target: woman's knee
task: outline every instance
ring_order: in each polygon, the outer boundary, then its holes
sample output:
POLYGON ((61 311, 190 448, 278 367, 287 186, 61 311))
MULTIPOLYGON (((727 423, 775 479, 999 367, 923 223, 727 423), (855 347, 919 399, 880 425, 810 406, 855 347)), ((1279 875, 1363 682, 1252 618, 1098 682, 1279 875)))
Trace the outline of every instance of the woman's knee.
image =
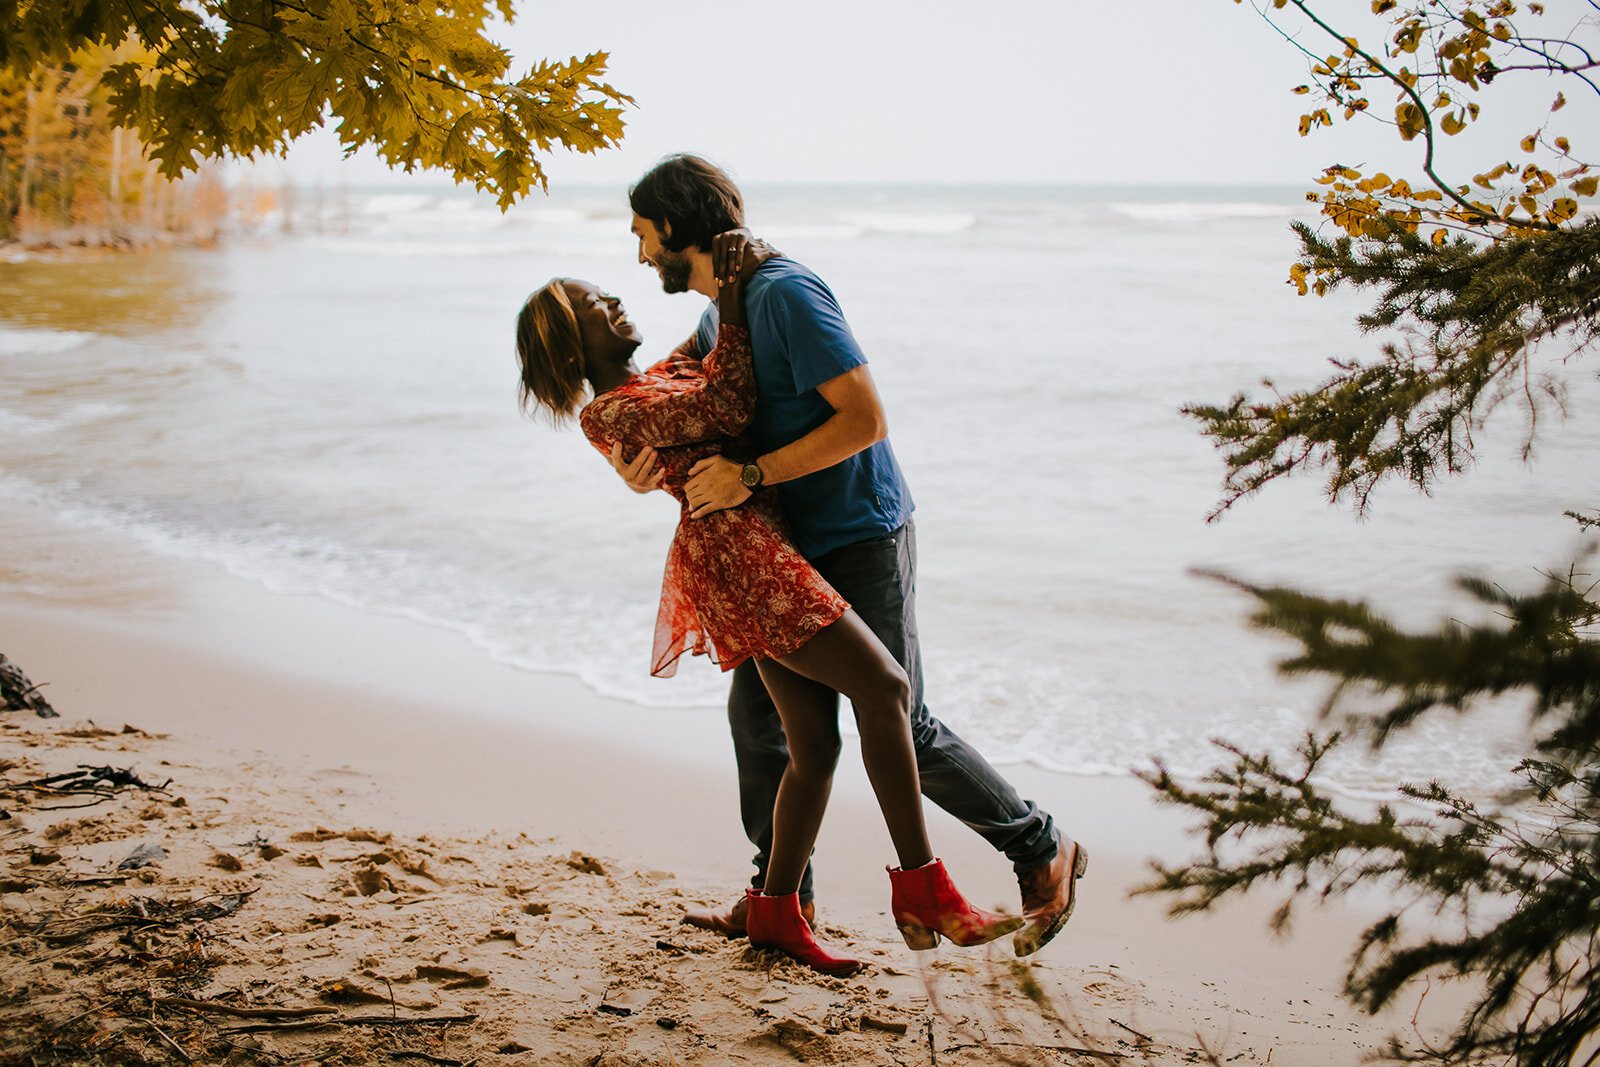
POLYGON ((842 742, 838 731, 809 726, 805 730, 789 731, 790 769, 810 779, 821 780, 831 777, 835 770, 842 751, 842 742))
POLYGON ((865 680, 858 695, 851 698, 859 718, 866 716, 903 719, 909 721, 910 713, 911 686, 906 672, 892 660, 887 660, 874 671, 871 677, 865 680))

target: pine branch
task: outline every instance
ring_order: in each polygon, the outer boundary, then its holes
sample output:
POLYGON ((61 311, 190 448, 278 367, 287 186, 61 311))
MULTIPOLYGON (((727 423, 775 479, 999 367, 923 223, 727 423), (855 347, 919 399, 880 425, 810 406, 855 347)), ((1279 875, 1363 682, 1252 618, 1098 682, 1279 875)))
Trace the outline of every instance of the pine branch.
MULTIPOLYGON (((1293 894, 1271 920, 1275 930, 1287 927, 1293 902, 1301 896, 1333 897, 1367 882, 1388 886, 1398 904, 1362 933, 1346 976, 1345 993, 1360 1007, 1375 1014, 1416 981, 1433 976, 1469 981, 1476 987, 1475 1000, 1443 1047, 1415 1051, 1392 1045, 1390 1059, 1473 1064, 1511 1055, 1520 1063, 1566 1067, 1572 1052, 1596 1027, 1594 932, 1600 928, 1600 865, 1592 819, 1578 832, 1527 833, 1526 822, 1539 822, 1537 811, 1485 814, 1435 782, 1409 795, 1438 803, 1433 818, 1400 819, 1387 804, 1366 818, 1341 811, 1308 782, 1339 738, 1310 736, 1298 748, 1299 767, 1281 771, 1270 756, 1251 754, 1221 743, 1235 761, 1210 773, 1198 787, 1184 786, 1163 767, 1140 775, 1164 801, 1201 814, 1207 847, 1203 856, 1183 867, 1153 866, 1155 878, 1135 892, 1172 894, 1172 915, 1204 911, 1221 899, 1270 884, 1289 883, 1293 894), (1417 908, 1436 916, 1456 914, 1459 933, 1411 934, 1407 915, 1417 908), (1469 904, 1477 894, 1515 902, 1506 918, 1485 925, 1469 904)), ((1587 788, 1584 803, 1594 808, 1595 793, 1587 788)))
POLYGON ((1382 239, 1357 246, 1347 236, 1328 242, 1302 223, 1296 223, 1308 265, 1329 279, 1329 288, 1344 284, 1380 290, 1376 307, 1358 320, 1364 330, 1396 329, 1412 338, 1407 344, 1385 343, 1380 360, 1335 365, 1340 372, 1313 389, 1253 400, 1241 392, 1224 405, 1191 404, 1183 408, 1223 454, 1227 470, 1221 500, 1209 517, 1213 520, 1272 481, 1300 470, 1331 469, 1325 488, 1331 500, 1352 500, 1364 512, 1378 483, 1398 475, 1426 492, 1437 477, 1466 470, 1474 456, 1473 432, 1502 400, 1520 394, 1532 424, 1546 403, 1562 408, 1565 392, 1553 377, 1530 378, 1529 361, 1543 343, 1563 345, 1568 359, 1593 347, 1600 310, 1600 218, 1569 230, 1482 246, 1461 238, 1441 249, 1391 224, 1382 239))

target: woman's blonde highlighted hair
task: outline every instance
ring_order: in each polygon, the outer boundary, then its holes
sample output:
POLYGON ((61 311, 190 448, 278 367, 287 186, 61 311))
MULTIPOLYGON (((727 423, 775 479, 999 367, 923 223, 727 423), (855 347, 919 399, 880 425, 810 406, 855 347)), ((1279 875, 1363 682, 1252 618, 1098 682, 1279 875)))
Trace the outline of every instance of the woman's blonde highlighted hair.
POLYGON ((521 370, 519 402, 523 410, 530 414, 543 409, 555 423, 564 421, 578 412, 587 393, 583 347, 577 317, 565 288, 566 278, 555 278, 528 298, 518 315, 516 345, 521 370))

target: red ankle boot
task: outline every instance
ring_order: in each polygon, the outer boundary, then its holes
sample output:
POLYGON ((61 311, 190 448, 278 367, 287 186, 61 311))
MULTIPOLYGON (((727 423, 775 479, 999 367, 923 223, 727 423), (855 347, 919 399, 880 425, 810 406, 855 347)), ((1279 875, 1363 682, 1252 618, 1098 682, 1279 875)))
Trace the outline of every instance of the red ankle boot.
POLYGON ((898 868, 888 868, 892 886, 892 914, 906 944, 915 951, 935 948, 941 935, 959 946, 980 945, 997 939, 1020 928, 1024 921, 1021 917, 1002 916, 975 908, 955 888, 940 860, 936 859, 924 866, 908 871, 898 868))
POLYGON ((747 931, 751 946, 777 948, 811 969, 830 975, 846 975, 858 970, 862 964, 855 958, 831 952, 816 941, 812 932, 802 915, 797 893, 771 897, 752 889, 747 891, 748 908, 747 931))

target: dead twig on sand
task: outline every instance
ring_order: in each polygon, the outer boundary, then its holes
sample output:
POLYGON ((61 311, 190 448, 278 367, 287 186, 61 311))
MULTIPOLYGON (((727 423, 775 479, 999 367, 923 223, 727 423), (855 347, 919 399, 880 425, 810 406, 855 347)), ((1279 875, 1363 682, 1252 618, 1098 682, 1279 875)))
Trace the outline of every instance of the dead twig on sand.
POLYGON ((95 794, 96 798, 80 803, 51 805, 41 806, 37 810, 48 812, 52 811, 75 810, 90 808, 105 803, 114 798, 114 794, 95 794))
POLYGON ((169 1046, 187 1063, 195 1062, 194 1057, 184 1049, 151 1019, 138 1020, 150 1028, 159 1038, 169 1046))
POLYGON ((324 1016, 320 1019, 309 1019, 303 1022, 256 1022, 240 1027, 227 1027, 221 1033, 265 1033, 271 1030, 311 1030, 317 1027, 411 1027, 430 1024, 430 1022, 474 1022, 478 1020, 474 1013, 469 1016, 415 1016, 408 1019, 397 1019, 393 1016, 324 1016))
POLYGON ((1114 1018, 1108 1017, 1108 1021, 1147 1044, 1153 1044, 1153 1038, 1136 1030, 1114 1018))
POLYGON ((903 1036, 908 1030, 908 1024, 902 1021, 882 1019, 869 1014, 862 1014, 859 1020, 860 1027, 864 1030, 869 1029, 903 1036))
POLYGON ((971 1049, 992 1049, 1001 1047, 1022 1048, 1034 1051, 1058 1052, 1110 1060, 1118 1060, 1125 1058, 1126 1054, 1118 1052, 1098 1050, 1075 1046, 1055 1045, 1024 1042, 979 1041, 947 1045, 940 1050, 947 1053, 953 1051, 971 1049))
POLYGON ((259 1018, 299 1017, 337 1014, 338 1009, 330 1007, 305 1007, 297 1008, 270 1006, 244 1007, 216 1002, 200 1001, 179 997, 155 997, 152 1002, 161 1006, 186 1008, 193 1011, 219 1013, 236 1017, 259 1018))
POLYGON ((32 936, 53 945, 75 942, 100 932, 123 927, 172 927, 184 924, 210 921, 234 913, 252 895, 253 891, 209 900, 204 899, 181 906, 137 899, 85 914, 48 920, 30 932, 32 936))

